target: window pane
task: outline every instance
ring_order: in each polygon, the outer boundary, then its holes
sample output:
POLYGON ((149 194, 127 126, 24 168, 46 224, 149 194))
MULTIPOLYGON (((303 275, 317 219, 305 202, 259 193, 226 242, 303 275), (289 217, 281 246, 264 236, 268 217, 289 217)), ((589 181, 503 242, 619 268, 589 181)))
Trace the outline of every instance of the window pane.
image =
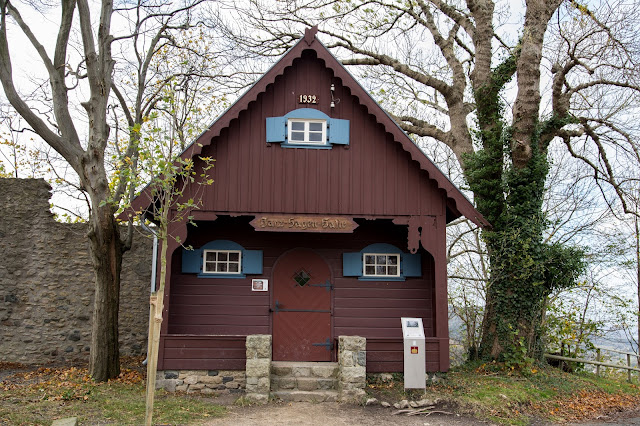
POLYGON ((304 141, 304 132, 291 132, 291 140, 294 141, 304 141))
POLYGON ((365 255, 365 263, 368 264, 375 264, 375 256, 371 255, 365 255))
POLYGON ((321 142, 322 140, 322 134, 320 133, 309 133, 309 140, 315 142, 321 142))
POLYGON ((376 258, 376 263, 379 265, 384 265, 386 264, 386 260, 387 256, 381 255, 377 255, 376 258))
POLYGON ((219 266, 218 271, 221 272, 227 272, 227 264, 225 263, 221 263, 217 265, 219 266))
POLYGON ((206 256, 205 260, 208 261, 215 261, 216 259, 216 252, 206 252, 206 256))
POLYGON ((373 266, 366 266, 365 269, 365 274, 368 275, 375 275, 375 267, 373 266))
POLYGON ((376 275, 386 275, 386 267, 384 266, 376 266, 376 275))
POLYGON ((388 256, 388 261, 386 262, 390 265, 397 265, 398 263, 398 256, 388 256))
POLYGON ((324 123, 314 122, 310 122, 309 125, 309 130, 312 131, 317 131, 321 132, 322 130, 322 124, 324 123))
POLYGON ((231 263, 228 265, 229 271, 230 272, 239 272, 238 267, 239 265, 236 263, 231 263))
POLYGON ((394 276, 398 275, 398 271, 397 266, 389 266, 388 269, 388 274, 394 276))
POLYGON ((219 252, 218 255, 218 260, 221 261, 226 261, 228 256, 228 253, 224 252, 219 252))
POLYGON ((229 258, 228 256, 229 261, 235 261, 235 262, 239 261, 239 253, 235 252, 231 252, 230 254, 229 252, 229 258))
POLYGON ((294 130, 304 131, 305 129, 305 124, 304 122, 300 122, 292 121, 291 124, 291 129, 294 130))

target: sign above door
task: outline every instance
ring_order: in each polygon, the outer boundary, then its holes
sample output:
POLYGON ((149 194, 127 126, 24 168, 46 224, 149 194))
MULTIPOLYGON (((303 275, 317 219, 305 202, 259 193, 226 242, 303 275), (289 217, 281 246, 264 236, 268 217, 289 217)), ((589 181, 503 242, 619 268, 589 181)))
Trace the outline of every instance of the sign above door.
POLYGON ((328 216, 303 216, 281 215, 264 215, 260 216, 256 216, 250 223, 256 231, 289 232, 309 232, 332 233, 352 233, 358 226, 353 219, 348 217, 328 216))

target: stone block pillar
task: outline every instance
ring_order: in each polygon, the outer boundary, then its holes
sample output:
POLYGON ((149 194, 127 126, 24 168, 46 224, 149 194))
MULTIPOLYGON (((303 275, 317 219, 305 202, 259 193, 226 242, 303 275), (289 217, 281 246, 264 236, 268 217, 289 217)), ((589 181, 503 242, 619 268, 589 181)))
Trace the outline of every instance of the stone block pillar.
POLYGON ((269 399, 270 389, 270 375, 272 356, 272 335, 249 335, 246 339, 246 399, 252 402, 266 403, 269 399))
POLYGON ((338 364, 339 368, 338 377, 338 398, 343 402, 360 402, 365 395, 366 377, 366 338, 358 336, 339 336, 338 343, 338 364))

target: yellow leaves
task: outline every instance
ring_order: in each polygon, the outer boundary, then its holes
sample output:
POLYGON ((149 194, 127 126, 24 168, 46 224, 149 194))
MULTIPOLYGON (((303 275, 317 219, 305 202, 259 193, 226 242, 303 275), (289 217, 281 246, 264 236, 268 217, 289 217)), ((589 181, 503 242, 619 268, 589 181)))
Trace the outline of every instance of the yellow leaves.
POLYGON ((534 406, 534 408, 540 408, 545 407, 548 413, 554 417, 559 417, 569 421, 581 420, 603 415, 610 413, 628 410, 637 406, 640 401, 640 397, 636 395, 622 394, 610 394, 600 390, 585 391, 573 395, 569 397, 563 397, 561 393, 559 397, 544 403, 534 406))
MULTIPOLYGON (((118 378, 105 383, 94 383, 89 374, 87 368, 69 367, 61 368, 40 368, 34 371, 17 373, 5 380, 1 389, 5 392, 16 392, 22 395, 38 394, 37 399, 53 401, 89 401, 96 387, 107 386, 111 383, 118 383, 132 385, 136 385, 143 382, 145 376, 138 371, 124 368, 118 378)), ((0 365, 1 368, 7 368, 7 365, 0 365)))

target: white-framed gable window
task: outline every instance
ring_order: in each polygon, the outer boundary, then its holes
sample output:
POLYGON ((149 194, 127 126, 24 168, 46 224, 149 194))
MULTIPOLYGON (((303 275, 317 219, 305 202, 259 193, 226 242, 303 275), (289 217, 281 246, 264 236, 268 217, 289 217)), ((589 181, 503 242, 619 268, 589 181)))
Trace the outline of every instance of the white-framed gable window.
POLYGON ((315 145, 326 145, 326 128, 327 130, 326 120, 300 119, 288 119, 288 140, 290 144, 315 145))
POLYGON ((386 253, 363 253, 363 276, 368 277, 400 277, 400 254, 386 253))
POLYGON ((319 110, 311 108, 301 108, 289 112, 283 116, 273 117, 266 117, 266 140, 268 144, 276 143, 285 148, 298 148, 327 150, 336 145, 348 146, 350 133, 349 126, 349 120, 333 118, 319 110))
POLYGON ((240 274, 242 270, 241 260, 242 258, 240 250, 204 250, 203 255, 203 266, 202 271, 206 274, 240 274))

